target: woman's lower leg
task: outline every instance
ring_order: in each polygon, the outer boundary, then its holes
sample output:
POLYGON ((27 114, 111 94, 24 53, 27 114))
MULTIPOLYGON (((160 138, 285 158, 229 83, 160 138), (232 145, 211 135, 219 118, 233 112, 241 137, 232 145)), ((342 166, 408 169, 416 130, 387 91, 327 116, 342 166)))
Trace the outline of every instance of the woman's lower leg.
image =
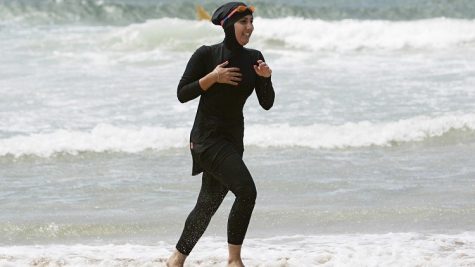
POLYGON ((241 257, 241 245, 238 245, 228 244, 229 257, 228 258, 228 264, 232 266, 232 265, 237 266, 243 266, 243 263, 241 257))
POLYGON ((177 250, 175 248, 175 250, 171 256, 169 258, 166 263, 167 267, 183 267, 184 263, 186 259, 187 255, 183 254, 177 250))
POLYGON ((205 231, 212 217, 219 207, 227 193, 229 191, 217 181, 212 178, 208 173, 203 173, 202 186, 195 206, 186 219, 183 231, 178 242, 177 241, 176 249, 181 253, 185 255, 189 255, 194 247, 205 231))
POLYGON ((254 207, 257 193, 255 188, 254 183, 252 183, 237 189, 232 192, 236 195, 236 197, 228 218, 228 226, 227 230, 228 234, 228 243, 235 245, 242 245, 243 241, 245 237, 254 207))

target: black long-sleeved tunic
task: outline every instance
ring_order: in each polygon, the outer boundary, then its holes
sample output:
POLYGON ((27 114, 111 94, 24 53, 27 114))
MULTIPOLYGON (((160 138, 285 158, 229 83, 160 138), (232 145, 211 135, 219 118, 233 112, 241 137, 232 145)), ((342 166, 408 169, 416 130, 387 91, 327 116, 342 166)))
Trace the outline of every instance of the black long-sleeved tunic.
POLYGON ((266 78, 256 75, 253 65, 258 65, 257 60, 264 60, 263 54, 257 50, 244 48, 230 51, 224 42, 210 46, 202 46, 195 51, 188 63, 177 89, 178 100, 183 103, 201 96, 190 137, 190 146, 193 158, 192 176, 204 171, 195 160, 195 156, 204 151, 211 146, 229 141, 242 156, 243 149, 243 137, 244 129, 243 108, 247 99, 255 89, 260 105, 267 110, 272 107, 275 95, 270 76, 266 78), (229 64, 225 67, 238 67, 242 75, 241 80, 237 86, 221 83, 216 83, 207 90, 202 90, 198 80, 214 70, 216 66, 228 60, 229 64))

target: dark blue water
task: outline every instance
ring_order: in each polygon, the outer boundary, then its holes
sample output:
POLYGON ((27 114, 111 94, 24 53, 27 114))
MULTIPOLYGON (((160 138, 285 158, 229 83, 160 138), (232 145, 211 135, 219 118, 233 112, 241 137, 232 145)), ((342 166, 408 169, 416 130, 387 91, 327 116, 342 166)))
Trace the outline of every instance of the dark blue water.
MULTIPOLYGON (((166 17, 173 17, 188 19, 196 17, 195 6, 200 3, 210 14, 224 1, 161 0, 157 1, 145 0, 85 0, 81 1, 67 0, 0 0, 0 20, 12 20, 33 23, 51 24, 57 23, 116 24, 121 25, 133 22, 143 22, 147 20, 166 17)), ((405 0, 397 1, 381 0, 377 1, 367 0, 338 0, 334 1, 316 0, 298 0, 292 1, 274 0, 249 1, 258 8, 255 15, 270 18, 285 17, 289 16, 329 20, 354 19, 387 20, 414 20, 441 17, 467 19, 475 19, 475 3, 470 0, 425 0, 417 1, 405 0)))

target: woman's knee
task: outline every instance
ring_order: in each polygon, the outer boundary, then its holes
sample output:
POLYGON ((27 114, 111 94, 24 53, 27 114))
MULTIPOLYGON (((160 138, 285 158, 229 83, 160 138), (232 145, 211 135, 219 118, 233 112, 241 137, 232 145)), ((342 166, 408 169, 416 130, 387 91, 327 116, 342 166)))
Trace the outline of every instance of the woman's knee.
POLYGON ((195 208, 198 212, 211 215, 212 216, 216 211, 219 207, 223 200, 225 196, 226 195, 220 194, 202 194, 204 195, 200 195, 196 204, 195 208))
POLYGON ((252 202, 256 202, 255 201, 257 197, 257 190, 255 185, 253 182, 248 184, 240 186, 233 192, 237 198, 248 201, 252 202))

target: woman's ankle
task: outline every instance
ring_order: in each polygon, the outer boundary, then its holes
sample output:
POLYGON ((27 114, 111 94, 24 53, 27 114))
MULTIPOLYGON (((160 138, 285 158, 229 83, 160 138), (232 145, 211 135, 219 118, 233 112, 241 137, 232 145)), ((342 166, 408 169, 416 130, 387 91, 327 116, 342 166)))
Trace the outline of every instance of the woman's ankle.
POLYGON ((182 253, 176 249, 175 250, 171 256, 170 259, 173 261, 177 263, 183 264, 185 262, 186 258, 189 255, 186 255, 182 253))
POLYGON ((236 245, 228 243, 229 255, 228 260, 228 264, 237 265, 235 266, 240 266, 242 265, 241 252, 242 245, 236 245))

